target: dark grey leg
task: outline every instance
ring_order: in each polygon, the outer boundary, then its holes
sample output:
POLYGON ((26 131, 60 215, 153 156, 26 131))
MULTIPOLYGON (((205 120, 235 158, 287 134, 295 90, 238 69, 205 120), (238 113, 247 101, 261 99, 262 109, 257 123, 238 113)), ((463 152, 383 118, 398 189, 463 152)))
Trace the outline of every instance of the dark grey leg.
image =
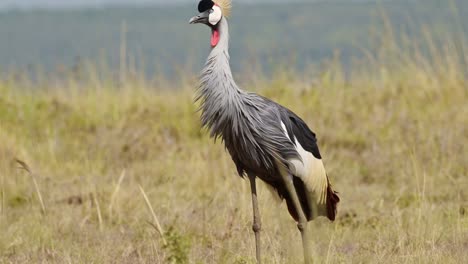
POLYGON ((260 264, 261 262, 261 256, 260 239, 261 223, 260 214, 258 206, 257 192, 256 187, 255 175, 248 175, 249 177, 251 189, 252 198, 253 216, 253 223, 252 228, 255 234, 256 248, 256 255, 257 263, 260 264))
POLYGON ((306 264, 313 263, 309 252, 310 248, 309 242, 307 234, 307 220, 305 215, 300 204, 300 202, 293 183, 292 176, 288 174, 284 181, 288 192, 298 213, 299 220, 297 226, 301 233, 303 246, 304 256, 304 263, 306 264))

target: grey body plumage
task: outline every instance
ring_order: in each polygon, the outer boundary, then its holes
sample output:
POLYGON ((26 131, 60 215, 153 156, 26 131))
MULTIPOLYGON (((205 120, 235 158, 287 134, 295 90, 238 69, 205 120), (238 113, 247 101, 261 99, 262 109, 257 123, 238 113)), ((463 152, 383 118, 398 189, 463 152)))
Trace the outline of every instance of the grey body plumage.
POLYGON ((307 222, 323 215, 333 221, 336 215, 336 206, 340 198, 332 189, 325 171, 317 143, 316 136, 301 118, 288 109, 262 96, 240 89, 234 81, 229 62, 229 25, 222 13, 230 13, 230 0, 202 0, 198 8, 201 13, 190 20, 191 24, 200 23, 208 25, 212 32, 211 44, 212 48, 201 74, 201 78, 197 93, 196 100, 200 105, 202 125, 210 131, 211 138, 221 138, 233 160, 241 177, 247 176, 250 180, 254 218, 253 229, 255 233, 257 263, 261 262, 260 245, 260 234, 261 224, 257 198, 256 181, 257 177, 277 191, 278 195, 286 201, 289 212, 298 223, 298 227, 301 232, 304 252, 304 259, 307 264, 310 259, 309 246, 307 236, 307 222))
MULTIPOLYGON (((304 122, 296 115, 288 109, 266 98, 251 92, 247 92, 239 88, 233 78, 229 62, 229 27, 227 21, 223 16, 218 25, 220 40, 216 47, 211 50, 201 75, 201 80, 197 92, 196 101, 200 102, 201 117, 202 125, 209 129, 211 137, 222 139, 236 166, 240 176, 252 174, 257 176, 278 191, 281 198, 288 198, 287 191, 281 188, 282 180, 278 166, 283 166, 287 170, 291 167, 289 160, 301 158, 292 139, 294 127, 298 127, 294 121, 302 123, 307 128, 304 122), (285 135, 281 122, 285 125, 288 131, 289 137, 285 135)), ((311 153, 317 158, 321 158, 320 153, 316 144, 315 134, 311 130, 302 132, 312 134, 311 143, 315 148, 311 153)), ((293 204, 287 203, 291 214, 295 214, 293 204)))
POLYGON ((286 138, 280 124, 280 106, 267 99, 256 94, 243 91, 237 85, 233 79, 231 70, 229 66, 229 59, 228 46, 229 38, 227 21, 224 17, 219 24, 221 38, 218 44, 211 52, 201 76, 201 82, 196 100, 201 102, 202 124, 210 130, 212 137, 221 138, 224 142, 239 170, 239 174, 250 173, 269 175, 274 174, 277 160, 287 163, 286 157, 298 157, 297 152, 290 140, 286 138))

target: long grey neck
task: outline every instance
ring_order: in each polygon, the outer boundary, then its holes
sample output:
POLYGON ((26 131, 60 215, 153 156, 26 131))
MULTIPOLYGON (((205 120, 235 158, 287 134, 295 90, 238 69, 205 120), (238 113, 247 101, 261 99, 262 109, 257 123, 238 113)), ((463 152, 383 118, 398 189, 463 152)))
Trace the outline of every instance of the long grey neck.
POLYGON ((236 117, 242 109, 244 92, 237 86, 233 78, 229 61, 230 58, 228 50, 229 46, 229 29, 227 20, 223 17, 218 25, 218 30, 220 35, 220 39, 217 45, 213 47, 209 55, 204 68, 201 74, 201 81, 196 100, 201 102, 202 118, 202 124, 212 129, 212 136, 220 136, 223 125, 223 123, 236 117))
POLYGON ((218 25, 218 30, 220 35, 220 39, 217 45, 213 47, 208 57, 204 68, 201 75, 201 87, 202 91, 209 92, 212 90, 226 92, 239 90, 233 78, 230 66, 229 43, 229 28, 227 20, 223 17, 218 25))

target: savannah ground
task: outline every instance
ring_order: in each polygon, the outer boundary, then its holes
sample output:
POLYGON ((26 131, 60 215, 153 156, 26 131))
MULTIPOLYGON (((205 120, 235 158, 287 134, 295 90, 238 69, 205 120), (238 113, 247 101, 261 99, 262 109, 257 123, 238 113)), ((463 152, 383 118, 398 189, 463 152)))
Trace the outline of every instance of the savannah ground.
MULTIPOLYGON (((206 131, 201 129, 193 99, 196 76, 179 80, 177 84, 165 81, 151 82, 129 76, 122 85, 94 74, 94 69, 84 67, 87 78, 76 77, 76 72, 61 81, 41 80, 31 81, 12 77, 4 78, 0 84, 0 263, 254 263, 255 247, 251 228, 252 216, 249 183, 236 175, 235 167, 221 144, 209 139, 206 131), (165 245, 157 229, 157 219, 164 232, 165 245), (149 199, 147 204, 141 188, 149 199)), ((253 74, 253 78, 238 78, 244 88, 255 91, 279 102, 299 114, 317 134, 328 173, 341 198, 337 220, 334 224, 322 219, 310 223, 312 250, 316 263, 468 263, 468 116, 467 49, 453 41, 420 53, 415 47, 402 48, 387 42, 381 50, 367 53, 367 57, 344 75, 338 63, 330 62, 313 74, 296 74, 279 69, 272 79, 253 74)), ((262 239, 264 263, 299 263, 303 260, 300 235, 284 204, 276 201, 264 185, 260 183, 259 194, 263 226, 262 239)))

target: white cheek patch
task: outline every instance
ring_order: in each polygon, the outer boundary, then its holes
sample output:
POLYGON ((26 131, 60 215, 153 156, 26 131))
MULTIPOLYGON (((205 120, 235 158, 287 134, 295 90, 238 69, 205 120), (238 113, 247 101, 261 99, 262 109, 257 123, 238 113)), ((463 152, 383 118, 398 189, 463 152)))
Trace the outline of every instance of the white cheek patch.
POLYGON ((213 11, 209 16, 209 23, 214 26, 215 25, 220 21, 222 16, 222 12, 219 6, 214 5, 216 6, 213 6, 213 11))

